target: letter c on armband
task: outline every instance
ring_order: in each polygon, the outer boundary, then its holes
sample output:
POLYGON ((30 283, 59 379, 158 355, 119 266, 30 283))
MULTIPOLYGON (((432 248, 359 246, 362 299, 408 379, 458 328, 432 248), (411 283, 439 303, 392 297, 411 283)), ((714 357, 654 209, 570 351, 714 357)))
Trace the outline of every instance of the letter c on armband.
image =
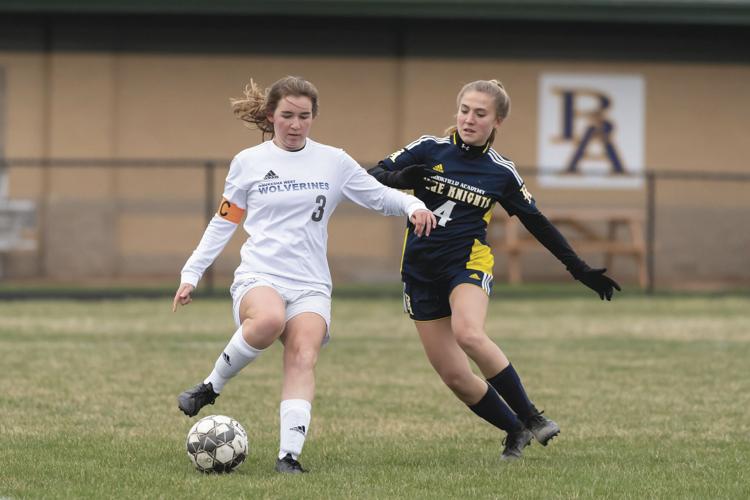
POLYGON ((218 215, 227 220, 234 223, 239 224, 245 211, 230 202, 224 198, 221 203, 218 210, 218 215))

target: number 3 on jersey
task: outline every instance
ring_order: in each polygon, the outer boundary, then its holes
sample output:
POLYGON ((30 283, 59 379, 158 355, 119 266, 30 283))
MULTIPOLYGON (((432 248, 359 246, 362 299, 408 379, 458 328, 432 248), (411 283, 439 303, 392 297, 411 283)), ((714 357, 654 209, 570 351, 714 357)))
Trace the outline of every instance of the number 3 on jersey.
POLYGON ((315 210, 312 214, 312 220, 316 222, 320 222, 323 218, 323 214, 326 203, 326 198, 323 194, 316 197, 315 201, 318 205, 315 210))
POLYGON ((456 205, 456 202, 448 200, 440 206, 433 210, 434 215, 438 218, 438 225, 445 227, 448 222, 453 219, 450 217, 453 210, 456 205))

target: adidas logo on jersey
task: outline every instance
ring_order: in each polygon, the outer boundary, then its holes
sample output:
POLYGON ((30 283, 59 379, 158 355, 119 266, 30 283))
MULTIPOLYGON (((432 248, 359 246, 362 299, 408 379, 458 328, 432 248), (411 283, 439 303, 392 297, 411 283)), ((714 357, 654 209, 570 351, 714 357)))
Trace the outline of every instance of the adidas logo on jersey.
POLYGON ((306 429, 304 425, 300 425, 295 427, 290 428, 290 430, 298 432, 302 434, 303 436, 306 435, 306 429))
POLYGON ((442 163, 437 165, 436 165, 433 167, 432 168, 433 170, 441 173, 444 173, 444 169, 442 163))
POLYGON ((469 276, 469 277, 473 279, 480 280, 481 278, 475 273, 474 273, 469 276))
POLYGON ((268 172, 263 179, 264 180, 277 179, 279 178, 275 173, 273 170, 269 170, 268 172))

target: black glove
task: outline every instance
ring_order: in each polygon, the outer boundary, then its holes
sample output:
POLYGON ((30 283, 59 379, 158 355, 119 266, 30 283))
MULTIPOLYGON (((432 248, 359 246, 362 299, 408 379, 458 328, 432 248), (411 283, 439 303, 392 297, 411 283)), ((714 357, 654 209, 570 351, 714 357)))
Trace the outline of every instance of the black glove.
POLYGON ((372 175, 380 182, 389 187, 397 189, 413 189, 424 188, 436 184, 430 177, 434 172, 422 164, 414 164, 406 167, 398 171, 388 171, 379 165, 367 171, 372 175))
POLYGON ((615 290, 622 291, 617 282, 605 275, 606 268, 593 269, 586 266, 585 268, 573 274, 574 278, 598 293, 602 301, 606 298, 610 302, 615 290))

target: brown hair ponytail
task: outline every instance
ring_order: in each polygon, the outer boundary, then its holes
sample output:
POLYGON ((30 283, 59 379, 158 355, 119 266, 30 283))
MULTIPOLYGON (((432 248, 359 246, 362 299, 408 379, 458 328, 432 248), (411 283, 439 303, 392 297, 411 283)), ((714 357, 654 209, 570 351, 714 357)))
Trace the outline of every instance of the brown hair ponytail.
POLYGON ((312 114, 313 118, 317 116, 318 108, 318 91, 312 83, 299 77, 287 76, 277 81, 269 88, 262 90, 258 84, 251 79, 244 89, 244 98, 230 98, 231 107, 235 117, 243 121, 248 128, 256 128, 262 132, 264 140, 267 133, 274 137, 273 123, 268 120, 268 115, 272 115, 281 99, 288 96, 306 96, 312 101, 312 114))

